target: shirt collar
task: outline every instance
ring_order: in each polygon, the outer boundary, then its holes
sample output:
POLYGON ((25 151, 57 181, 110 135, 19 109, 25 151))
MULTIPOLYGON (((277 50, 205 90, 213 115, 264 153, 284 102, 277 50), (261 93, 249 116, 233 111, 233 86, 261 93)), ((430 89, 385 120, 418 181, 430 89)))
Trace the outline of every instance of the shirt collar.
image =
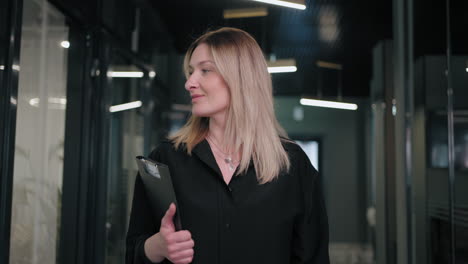
POLYGON ((221 176, 222 176, 222 174, 217 164, 214 156, 209 145, 209 144, 206 139, 204 139, 195 146, 192 151, 198 158, 216 172, 221 176))

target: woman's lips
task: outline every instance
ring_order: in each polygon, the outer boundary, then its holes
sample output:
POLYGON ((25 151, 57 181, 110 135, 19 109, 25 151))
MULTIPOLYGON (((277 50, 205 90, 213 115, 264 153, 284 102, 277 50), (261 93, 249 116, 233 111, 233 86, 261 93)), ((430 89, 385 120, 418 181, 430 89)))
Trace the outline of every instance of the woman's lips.
POLYGON ((193 102, 202 97, 204 96, 202 95, 193 95, 191 96, 192 98, 192 102, 193 102))

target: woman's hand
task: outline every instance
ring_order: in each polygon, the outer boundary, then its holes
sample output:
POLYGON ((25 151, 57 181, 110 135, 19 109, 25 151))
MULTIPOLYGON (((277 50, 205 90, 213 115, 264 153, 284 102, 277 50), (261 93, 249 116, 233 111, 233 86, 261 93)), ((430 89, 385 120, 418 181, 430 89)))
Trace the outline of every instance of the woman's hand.
POLYGON ((173 218, 176 212, 176 208, 174 204, 171 204, 161 221, 160 231, 146 240, 144 245, 145 253, 152 262, 162 262, 166 258, 175 264, 187 264, 192 262, 194 254, 194 242, 189 231, 185 230, 176 232, 174 227, 173 218))

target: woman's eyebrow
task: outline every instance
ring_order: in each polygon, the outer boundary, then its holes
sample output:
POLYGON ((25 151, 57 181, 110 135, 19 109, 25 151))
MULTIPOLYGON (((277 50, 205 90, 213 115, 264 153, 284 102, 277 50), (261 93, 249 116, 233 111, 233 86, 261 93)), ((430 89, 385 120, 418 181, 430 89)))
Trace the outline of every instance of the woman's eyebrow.
MULTIPOLYGON (((199 65, 208 64, 215 64, 213 61, 209 60, 205 60, 200 62, 199 62, 195 65, 201 66, 199 65)), ((190 66, 189 64, 189 68, 193 68, 193 67, 192 63, 190 66)))

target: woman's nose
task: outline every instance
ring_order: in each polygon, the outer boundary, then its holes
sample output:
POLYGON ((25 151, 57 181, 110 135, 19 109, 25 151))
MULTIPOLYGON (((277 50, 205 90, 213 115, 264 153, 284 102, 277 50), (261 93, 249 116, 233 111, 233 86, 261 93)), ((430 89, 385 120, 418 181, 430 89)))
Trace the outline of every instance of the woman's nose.
POLYGON ((191 91, 190 90, 198 87, 198 82, 196 80, 195 76, 192 74, 187 80, 185 84, 185 88, 187 91, 191 91))

